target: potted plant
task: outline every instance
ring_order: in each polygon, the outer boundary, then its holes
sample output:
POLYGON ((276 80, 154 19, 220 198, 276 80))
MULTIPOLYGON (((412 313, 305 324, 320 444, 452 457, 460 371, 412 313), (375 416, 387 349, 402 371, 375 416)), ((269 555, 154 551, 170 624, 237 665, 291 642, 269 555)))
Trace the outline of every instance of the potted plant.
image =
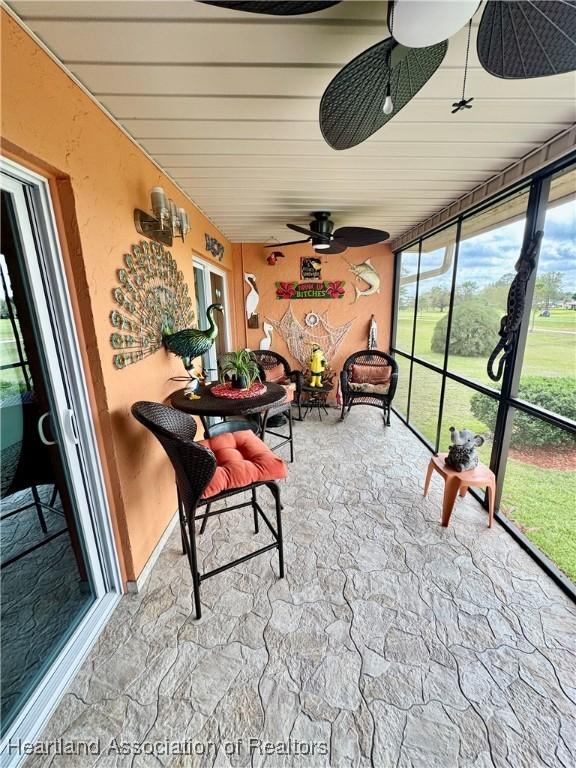
POLYGON ((224 379, 228 375, 231 381, 232 387, 238 389, 246 389, 250 387, 254 381, 260 377, 260 371, 257 363, 249 350, 244 349, 224 354, 221 360, 221 374, 224 379))

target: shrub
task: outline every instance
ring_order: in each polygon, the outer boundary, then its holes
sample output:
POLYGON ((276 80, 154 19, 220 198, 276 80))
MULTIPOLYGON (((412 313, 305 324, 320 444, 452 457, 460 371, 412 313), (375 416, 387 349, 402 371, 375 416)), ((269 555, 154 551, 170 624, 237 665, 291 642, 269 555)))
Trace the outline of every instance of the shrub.
MULTIPOLYGON (((496 343, 500 326, 500 316, 494 308, 487 306, 476 300, 472 300, 456 305, 453 310, 449 350, 450 354, 461 356, 476 357, 489 355, 496 343)), ((431 344, 431 351, 439 353, 444 352, 448 320, 447 314, 437 322, 434 329, 431 344)))
MULTIPOLYGON (((519 398, 550 411, 559 413, 568 418, 576 420, 576 403, 573 381, 570 377, 553 377, 549 378, 529 376, 523 377, 519 393, 519 398)), ((548 445, 574 445, 576 441, 573 435, 546 422, 517 409, 513 419, 512 436, 513 446, 524 447, 548 445)), ((498 404, 496 400, 480 394, 476 394, 471 397, 470 407, 474 416, 487 425, 494 425, 498 404)))

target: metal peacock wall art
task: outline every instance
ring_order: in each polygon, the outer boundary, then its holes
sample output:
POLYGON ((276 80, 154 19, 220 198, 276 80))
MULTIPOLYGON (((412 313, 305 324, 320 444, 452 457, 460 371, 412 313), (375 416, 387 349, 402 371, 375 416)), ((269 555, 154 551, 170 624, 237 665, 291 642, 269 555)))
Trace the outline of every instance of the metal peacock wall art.
POLYGON ((170 253, 160 243, 143 241, 131 247, 131 253, 124 256, 124 267, 117 271, 119 285, 113 289, 113 298, 118 307, 111 312, 110 319, 115 330, 110 337, 111 345, 116 351, 112 362, 117 369, 122 369, 145 358, 163 347, 181 358, 186 369, 191 370, 193 359, 205 353, 213 344, 219 330, 214 321, 214 311, 224 311, 220 304, 211 305, 207 310, 208 328, 203 331, 194 327, 195 315, 184 277, 170 253))

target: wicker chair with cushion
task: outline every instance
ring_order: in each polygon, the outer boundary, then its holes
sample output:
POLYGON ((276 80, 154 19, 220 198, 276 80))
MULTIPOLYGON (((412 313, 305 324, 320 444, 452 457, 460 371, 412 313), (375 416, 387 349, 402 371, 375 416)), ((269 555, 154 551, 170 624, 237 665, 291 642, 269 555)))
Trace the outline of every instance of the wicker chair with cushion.
POLYGON ((301 402, 303 379, 303 375, 301 371, 292 370, 286 359, 278 353, 267 350, 254 350, 253 354, 259 365, 264 371, 266 380, 275 383, 294 383, 294 389, 293 402, 298 408, 299 416, 299 420, 302 420, 301 402))
POLYGON ((348 357, 340 374, 340 382, 342 402, 341 421, 354 405, 370 405, 383 409, 385 425, 390 425, 390 406, 396 390, 398 375, 398 366, 394 359, 387 354, 377 350, 361 350, 348 357))
MULTIPOLYGON (((276 356, 284 363, 277 363, 273 366, 269 366, 270 358, 263 358, 255 352, 251 353, 258 364, 259 374, 261 381, 281 384, 285 386, 286 396, 281 402, 268 410, 265 421, 260 415, 245 418, 246 428, 254 430, 265 442, 267 435, 271 435, 282 439, 271 447, 271 450, 276 451, 288 443, 290 450, 290 463, 294 461, 292 406, 296 393, 297 385, 286 373, 286 369, 290 370, 288 364, 280 355, 276 356), (287 423, 287 433, 274 431, 287 423)), ((218 363, 220 377, 222 377, 221 358, 218 363)), ((266 351, 265 355, 276 355, 266 351)))
POLYGON ((250 430, 226 432, 195 443, 196 423, 192 417, 174 409, 158 403, 140 401, 132 406, 132 415, 155 435, 165 450, 175 470, 183 553, 187 555, 192 574, 194 599, 197 619, 201 618, 200 587, 201 581, 273 549, 278 549, 280 578, 284 576, 280 491, 275 481, 287 477, 286 465, 250 430), (245 507, 252 507, 256 532, 258 532, 258 515, 266 524, 274 538, 273 543, 200 575, 198 568, 195 521, 245 507), (256 489, 265 485, 271 492, 275 502, 276 522, 275 530, 256 499, 256 489), (211 510, 211 505, 236 494, 250 491, 250 500, 216 510, 211 510), (202 515, 196 512, 204 507, 208 508, 202 515))

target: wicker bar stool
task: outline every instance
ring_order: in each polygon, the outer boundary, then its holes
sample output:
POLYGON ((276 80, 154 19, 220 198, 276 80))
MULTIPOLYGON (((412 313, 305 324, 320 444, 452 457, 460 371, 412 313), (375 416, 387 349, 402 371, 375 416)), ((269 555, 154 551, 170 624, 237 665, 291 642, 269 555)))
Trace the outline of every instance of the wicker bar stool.
POLYGON ((132 414, 139 422, 153 433, 166 451, 175 471, 178 496, 178 507, 183 553, 187 555, 192 575, 196 618, 201 619, 200 582, 272 549, 278 549, 280 579, 284 576, 283 547, 280 492, 276 481, 287 476, 286 464, 249 430, 226 433, 199 442, 195 442, 196 424, 193 418, 177 410, 158 403, 141 401, 132 405, 132 414), (252 507, 257 534, 259 515, 274 536, 274 542, 205 573, 198 573, 195 521, 245 507, 252 507), (257 501, 256 491, 259 486, 267 486, 275 500, 276 524, 275 529, 257 501), (251 500, 217 510, 211 510, 209 505, 245 491, 250 491, 251 500), (209 507, 203 514, 196 514, 202 507, 209 507))

